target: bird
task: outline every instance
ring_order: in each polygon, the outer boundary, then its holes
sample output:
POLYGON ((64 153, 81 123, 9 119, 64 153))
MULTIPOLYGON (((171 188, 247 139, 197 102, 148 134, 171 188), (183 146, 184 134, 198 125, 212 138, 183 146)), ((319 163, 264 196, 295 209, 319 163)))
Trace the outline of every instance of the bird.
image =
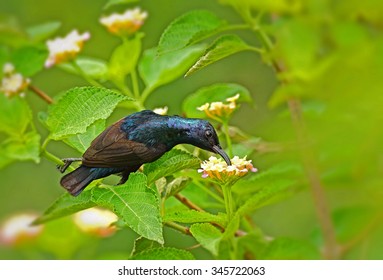
POLYGON ((230 159, 221 146, 216 132, 213 126, 206 120, 194 118, 186 118, 176 115, 170 116, 157 114, 150 110, 143 110, 124 117, 107 128, 92 141, 89 147, 84 153, 81 158, 69 158, 63 159, 64 165, 58 167, 62 173, 75 161, 81 161, 81 165, 73 171, 63 176, 60 181, 61 186, 65 188, 71 195, 77 196, 94 180, 106 177, 113 174, 117 174, 121 176, 121 181, 117 184, 123 184, 128 180, 129 174, 138 170, 143 164, 155 161, 178 144, 190 144, 197 147, 220 155, 228 165, 232 165, 230 159))

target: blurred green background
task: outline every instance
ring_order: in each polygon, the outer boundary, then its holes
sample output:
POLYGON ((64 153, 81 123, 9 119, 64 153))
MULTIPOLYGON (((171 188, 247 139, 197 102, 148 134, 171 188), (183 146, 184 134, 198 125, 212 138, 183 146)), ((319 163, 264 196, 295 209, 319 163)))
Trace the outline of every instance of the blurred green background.
MULTIPOLYGON (((382 224, 383 180, 382 86, 383 80, 383 47, 381 35, 383 15, 375 14, 373 18, 350 15, 359 8, 349 9, 346 4, 338 3, 336 9, 337 20, 322 28, 332 28, 330 33, 339 39, 336 46, 323 44, 338 51, 323 50, 324 57, 335 60, 319 78, 309 83, 306 90, 311 92, 303 97, 303 110, 308 132, 313 143, 328 203, 336 229, 338 241, 352 241, 356 235, 354 247, 343 258, 360 259, 383 259, 383 228, 382 224)), ((152 95, 146 104, 148 109, 168 105, 170 114, 182 114, 181 105, 184 98, 201 87, 217 82, 234 82, 249 88, 255 104, 243 104, 231 122, 247 133, 273 143, 280 143, 288 147, 295 141, 295 134, 286 105, 270 109, 268 102, 278 84, 276 73, 253 52, 243 52, 212 65, 186 78, 182 78, 171 84, 160 88, 152 95)), ((54 20, 62 22, 58 35, 65 35, 75 27, 81 32, 90 31, 92 38, 85 45, 83 53, 90 56, 108 59, 112 50, 119 42, 118 38, 111 36, 99 22, 100 15, 105 14, 103 0, 70 0, 64 1, 36 0, 2 0, 0 4, 1 16, 13 17, 24 27, 54 20)), ((59 185, 60 174, 52 163, 42 159, 39 165, 29 162, 18 162, 1 169, 0 222, 15 213, 27 211, 42 212, 64 191, 59 185)), ((46 254, 39 254, 30 249, 17 250, 0 246, 0 258, 94 258, 123 257, 130 248, 135 234, 126 230, 118 232, 113 238, 97 239, 80 234, 70 223, 68 218, 67 226, 53 222, 48 225, 56 234, 44 247, 57 246, 56 253, 48 249, 46 254), (71 251, 65 252, 67 234, 78 236, 79 246, 71 251)), ((260 209, 254 216, 254 221, 267 235, 308 241, 312 244, 321 244, 320 233, 310 190, 303 175, 300 191, 277 203, 260 209)), ((142 29, 145 34, 143 49, 156 46, 163 30, 175 18, 192 9, 207 9, 233 23, 242 21, 233 10, 214 1, 199 0, 189 1, 162 0, 158 1, 142 1, 137 4, 150 14, 142 29)), ((33 83, 52 96, 75 86, 88 85, 84 80, 64 72, 56 67, 40 73, 33 78, 33 83)), ((297 147, 293 146, 278 153, 255 153, 250 157, 260 170, 283 161, 296 160, 298 156, 297 147)), ((73 150, 61 144, 55 143, 48 148, 61 157, 73 157, 73 150)), ((37 112, 46 110, 46 104, 30 93, 27 97, 37 118, 37 112)), ((171 245, 178 247, 179 234, 167 229, 165 239, 171 245)), ((239 32, 248 43, 259 45, 254 36, 245 31, 239 32)), ((112 122, 127 114, 126 110, 118 109, 107 122, 112 122)), ((203 249, 195 249, 195 253, 201 258, 211 258, 203 249)), ((321 1, 310 1, 310 3, 320 11, 321 1)), ((46 136, 46 131, 36 122, 40 133, 46 136)), ((366 1, 367 8, 370 2, 382 8, 373 1, 366 1)), ((188 240, 190 246, 194 244, 191 236, 188 240)), ((283 22, 279 30, 283 37, 283 22)))

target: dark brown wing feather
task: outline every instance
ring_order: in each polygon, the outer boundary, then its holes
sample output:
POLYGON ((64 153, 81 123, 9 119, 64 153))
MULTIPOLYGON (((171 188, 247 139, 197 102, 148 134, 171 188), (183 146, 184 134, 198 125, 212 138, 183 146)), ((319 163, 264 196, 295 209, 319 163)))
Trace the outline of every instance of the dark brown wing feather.
POLYGON ((107 129, 92 141, 91 145, 83 155, 83 165, 91 167, 116 167, 139 166, 144 163, 154 161, 166 151, 164 147, 153 147, 149 148, 144 144, 128 140, 126 133, 120 129, 121 121, 119 121, 107 129))

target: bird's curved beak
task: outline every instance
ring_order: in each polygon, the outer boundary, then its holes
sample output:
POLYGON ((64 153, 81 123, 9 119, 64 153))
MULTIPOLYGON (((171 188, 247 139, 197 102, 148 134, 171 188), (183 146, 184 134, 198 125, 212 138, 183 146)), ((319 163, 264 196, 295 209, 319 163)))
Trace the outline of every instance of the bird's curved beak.
POLYGON ((218 145, 214 145, 212 148, 213 151, 218 154, 224 159, 228 166, 232 165, 231 164, 230 158, 229 157, 223 149, 218 145))

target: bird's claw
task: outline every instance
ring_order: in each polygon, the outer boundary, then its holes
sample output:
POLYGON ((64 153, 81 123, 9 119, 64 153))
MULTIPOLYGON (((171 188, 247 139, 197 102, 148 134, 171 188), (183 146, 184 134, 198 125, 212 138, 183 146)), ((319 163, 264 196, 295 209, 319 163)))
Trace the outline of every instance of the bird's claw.
POLYGON ((69 166, 74 162, 78 161, 82 161, 82 158, 65 158, 61 160, 65 163, 62 165, 57 165, 57 169, 62 173, 64 173, 69 166))

